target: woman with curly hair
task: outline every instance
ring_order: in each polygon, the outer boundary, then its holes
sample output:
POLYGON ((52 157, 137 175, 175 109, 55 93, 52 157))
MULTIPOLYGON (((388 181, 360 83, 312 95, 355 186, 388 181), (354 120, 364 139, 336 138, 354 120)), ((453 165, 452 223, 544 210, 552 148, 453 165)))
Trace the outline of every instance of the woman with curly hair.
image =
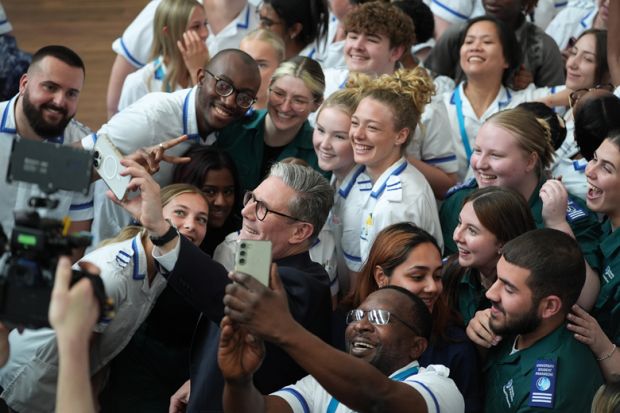
POLYGON ((372 80, 368 76, 360 75, 354 81, 362 86, 362 97, 351 119, 350 136, 355 163, 359 164, 354 173, 354 185, 346 199, 347 210, 354 211, 358 217, 356 229, 360 235, 360 239, 342 247, 347 264, 352 271, 359 271, 379 230, 391 224, 404 221, 412 222, 433 235, 442 245, 442 238, 435 199, 431 187, 423 176, 405 157, 405 149, 416 129, 425 106, 430 100, 435 88, 432 80, 424 69, 418 68, 412 71, 398 70, 392 75, 384 75, 372 80))

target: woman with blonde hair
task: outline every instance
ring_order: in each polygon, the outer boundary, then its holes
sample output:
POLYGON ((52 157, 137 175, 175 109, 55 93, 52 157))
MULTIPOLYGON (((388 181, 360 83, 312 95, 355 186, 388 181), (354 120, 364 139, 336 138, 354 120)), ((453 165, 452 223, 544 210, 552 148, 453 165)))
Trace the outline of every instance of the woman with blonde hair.
POLYGON ((478 188, 497 186, 513 189, 526 199, 538 228, 546 227, 563 231, 577 240, 589 266, 587 280, 579 302, 589 308, 593 305, 598 289, 598 276, 592 269, 599 270, 599 261, 597 250, 600 228, 596 215, 589 210, 581 200, 568 194, 559 180, 547 179, 546 171, 554 157, 550 131, 546 122, 537 118, 534 114, 523 108, 515 108, 496 113, 487 120, 480 129, 473 146, 471 165, 475 178, 460 186, 453 188, 442 205, 440 212, 441 223, 445 241, 445 254, 449 255, 458 252, 456 244, 452 240, 452 235, 458 225, 460 208, 465 198, 478 188))
POLYGON ((318 62, 306 57, 297 56, 281 63, 275 71, 269 83, 267 109, 257 110, 238 121, 231 124, 220 131, 215 145, 228 153, 233 159, 238 169, 242 191, 253 190, 267 173, 272 164, 284 158, 291 157, 302 159, 315 169, 320 171, 312 144, 312 128, 307 120, 310 113, 316 111, 322 102, 325 83, 323 72, 318 62))
MULTIPOLYGON (((116 237, 85 256, 80 260, 97 265, 106 293, 113 303, 115 314, 113 318, 100 320, 93 332, 90 350, 90 372, 94 385, 97 390, 109 373, 108 366, 117 355, 124 349, 150 312, 157 299, 166 286, 166 282, 155 263, 152 251, 158 240, 149 238, 145 230, 138 226, 128 226, 116 237)), ((50 329, 26 330, 23 334, 11 334, 12 358, 2 370, 1 385, 4 389, 3 398, 12 409, 20 411, 47 411, 54 404, 56 388, 52 385, 41 385, 41 383, 53 383, 57 375, 57 351, 54 331, 50 329), (31 389, 36 389, 36 397, 32 397, 31 389)), ((208 202, 200 190, 190 185, 176 184, 163 188, 160 193, 158 184, 150 177, 143 185, 141 197, 147 191, 157 200, 161 199, 161 204, 154 202, 153 208, 159 208, 161 214, 173 224, 179 232, 196 245, 200 245, 205 235, 208 216, 208 202)), ((122 403, 117 397, 113 402, 122 403)), ((130 387, 132 393, 137 389, 130 387)), ((129 402, 132 408, 137 407, 129 402)), ((122 411, 116 408, 111 411, 122 411)))
POLYGON ((172 92, 193 86, 197 83, 198 69, 202 69, 207 62, 209 56, 205 41, 208 35, 206 16, 202 4, 194 0, 163 0, 156 9, 153 25, 153 44, 151 52, 151 62, 135 72, 128 75, 124 82, 118 106, 119 111, 130 105, 145 95, 152 92, 172 92))
POLYGON ((352 179, 353 186, 346 200, 346 208, 354 217, 354 226, 342 229, 359 235, 359 239, 343 240, 343 253, 350 271, 357 272, 365 260, 376 235, 385 227, 396 222, 409 221, 432 234, 442 246, 442 236, 433 192, 423 175, 405 159, 405 149, 416 129, 425 106, 429 102, 435 90, 433 82, 424 69, 417 68, 412 71, 400 70, 391 75, 383 75, 375 79, 359 74, 351 81, 362 89, 360 101, 351 119, 350 137, 353 148, 354 162, 360 166, 355 168, 352 179))

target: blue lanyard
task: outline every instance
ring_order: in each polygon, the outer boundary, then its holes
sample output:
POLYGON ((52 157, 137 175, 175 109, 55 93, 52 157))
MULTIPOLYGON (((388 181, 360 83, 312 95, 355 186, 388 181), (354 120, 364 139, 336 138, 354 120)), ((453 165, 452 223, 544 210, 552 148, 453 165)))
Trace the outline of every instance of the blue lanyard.
POLYGON ((465 150, 468 163, 468 165, 472 154, 472 150, 470 145, 469 140, 465 126, 464 118, 462 108, 462 100, 460 94, 460 86, 455 89, 454 97, 454 101, 456 106, 457 118, 459 126, 460 134, 463 145, 465 150))
MULTIPOLYGON (((415 366, 407 369, 401 372, 390 378, 395 381, 403 381, 409 377, 418 373, 419 367, 415 366)), ((329 403, 327 408, 326 413, 335 413, 340 403, 339 401, 332 397, 329 403)))

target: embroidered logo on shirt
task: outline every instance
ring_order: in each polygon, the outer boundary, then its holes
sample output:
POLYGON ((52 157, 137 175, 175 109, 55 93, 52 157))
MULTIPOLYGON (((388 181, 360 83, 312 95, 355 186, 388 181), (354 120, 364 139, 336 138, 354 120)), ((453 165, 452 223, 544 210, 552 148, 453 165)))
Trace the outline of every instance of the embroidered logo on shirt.
POLYGON ((607 266, 604 271, 602 275, 602 276, 604 283, 610 283, 615 277, 615 275, 611 269, 611 267, 609 266, 607 266))
POLYGON ((587 211, 572 200, 570 198, 568 201, 566 213, 566 217, 569 222, 572 222, 580 218, 585 217, 588 215, 587 211))
POLYGON ((364 225, 361 232, 361 239, 366 240, 368 239, 369 229, 372 227, 373 223, 372 213, 370 213, 367 217, 364 222, 364 225))
POLYGON ((511 378, 503 387, 503 391, 508 408, 509 407, 511 407, 514 400, 514 394, 513 381, 511 378))

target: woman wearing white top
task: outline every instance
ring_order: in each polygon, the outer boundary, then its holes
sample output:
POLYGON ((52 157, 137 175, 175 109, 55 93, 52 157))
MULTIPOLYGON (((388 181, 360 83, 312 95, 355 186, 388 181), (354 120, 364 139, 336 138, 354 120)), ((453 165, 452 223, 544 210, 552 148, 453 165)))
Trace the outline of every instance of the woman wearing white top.
MULTIPOLYGON (((90 373, 96 388, 106 376, 105 366, 124 348, 149 313, 167 282, 160 276, 152 255, 153 243, 141 227, 128 226, 116 237, 80 260, 96 265, 101 270, 100 274, 108 297, 112 299, 115 309, 115 318, 101 320, 95 329, 90 348, 90 373)), ((4 390, 2 397, 11 409, 18 411, 53 411, 55 397, 58 362, 55 333, 50 329, 27 330, 22 334, 15 332, 10 335, 12 352, 10 361, 1 370, 0 384, 4 390)), ((161 190, 161 204, 154 203, 153 207, 161 209, 163 216, 176 226, 178 231, 198 246, 204 239, 208 217, 208 203, 206 197, 194 186, 183 184, 173 184, 161 190)), ((142 196, 146 195, 159 198, 159 187, 150 177, 141 183, 142 196)), ((129 184, 136 186, 136 179, 129 184)))
POLYGON ((156 9, 153 25, 153 35, 154 39, 151 54, 152 61, 126 77, 117 109, 122 110, 148 93, 155 92, 171 92, 181 89, 190 87, 197 82, 197 70, 206 64, 208 57, 208 52, 205 42, 208 35, 207 23, 203 6, 195 0, 163 0, 156 9))
POLYGON ((391 224, 408 220, 431 234, 443 245, 435 198, 431 188, 421 172, 408 163, 404 155, 407 144, 413 135, 423 110, 434 92, 434 84, 425 69, 417 68, 413 71, 399 70, 391 75, 383 75, 373 80, 359 74, 358 83, 363 86, 362 97, 351 120, 350 138, 353 146, 354 161, 362 168, 347 199, 347 208, 359 209, 357 230, 361 232, 357 245, 343 245, 345 255, 358 257, 357 267, 353 271, 358 271, 367 256, 371 245, 379 231, 391 224))

